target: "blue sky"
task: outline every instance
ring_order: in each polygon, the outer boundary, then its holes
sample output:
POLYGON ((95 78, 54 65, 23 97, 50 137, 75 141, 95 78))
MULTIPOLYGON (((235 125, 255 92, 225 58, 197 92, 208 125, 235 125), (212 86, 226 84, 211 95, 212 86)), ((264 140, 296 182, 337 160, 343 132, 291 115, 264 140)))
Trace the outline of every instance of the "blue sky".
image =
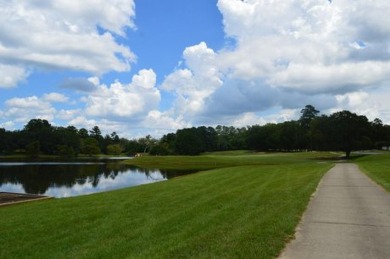
POLYGON ((390 123, 390 25, 386 23, 390 10, 390 2, 385 0, 370 1, 324 0, 124 0, 111 1, 97 0, 75 1, 60 0, 46 1, 0 1, 0 126, 9 130, 21 129, 32 118, 48 119, 55 126, 73 126, 90 129, 97 124, 104 133, 117 132, 120 136, 135 138, 150 134, 157 137, 180 128, 203 125, 232 125, 238 127, 297 119, 300 111, 306 104, 311 104, 325 114, 345 109, 365 115, 371 120, 380 117, 384 123, 390 123))

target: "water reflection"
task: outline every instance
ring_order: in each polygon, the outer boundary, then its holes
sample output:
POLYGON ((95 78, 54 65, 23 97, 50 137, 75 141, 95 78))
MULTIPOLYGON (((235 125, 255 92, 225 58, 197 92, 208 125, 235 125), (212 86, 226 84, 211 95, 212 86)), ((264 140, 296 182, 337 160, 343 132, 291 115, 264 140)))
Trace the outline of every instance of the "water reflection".
POLYGON ((118 189, 133 186, 165 180, 186 173, 175 171, 169 171, 144 169, 126 166, 117 162, 0 162, 0 191, 49 195, 58 198, 75 196, 118 189))

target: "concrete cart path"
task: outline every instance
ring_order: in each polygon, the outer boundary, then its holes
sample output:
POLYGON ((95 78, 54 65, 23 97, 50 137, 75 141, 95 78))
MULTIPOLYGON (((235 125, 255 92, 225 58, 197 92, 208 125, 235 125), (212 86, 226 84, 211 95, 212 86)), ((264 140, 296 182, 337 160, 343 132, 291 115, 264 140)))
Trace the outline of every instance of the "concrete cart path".
POLYGON ((337 165, 324 176, 300 223, 297 228, 296 237, 286 248, 279 258, 305 259, 310 258, 354 258, 390 258, 390 194, 374 183, 364 174, 360 170, 355 164, 344 163, 337 165))

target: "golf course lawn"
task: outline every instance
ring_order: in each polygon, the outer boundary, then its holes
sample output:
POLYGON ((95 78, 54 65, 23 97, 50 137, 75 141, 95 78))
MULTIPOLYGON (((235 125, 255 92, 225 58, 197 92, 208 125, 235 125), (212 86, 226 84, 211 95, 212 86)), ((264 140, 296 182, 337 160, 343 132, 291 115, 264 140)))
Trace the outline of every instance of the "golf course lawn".
POLYGON ((154 160, 167 168, 172 167, 188 168, 195 164, 192 168, 213 169, 156 183, 109 192, 64 199, 54 199, 10 206, 0 207, 0 258, 197 258, 272 258, 278 255, 292 235, 297 224, 321 178, 333 165, 331 160, 315 160, 330 156, 324 153, 296 153, 294 154, 249 154, 211 155, 196 157, 140 158, 141 163, 154 160))
POLYGON ((380 185, 384 187, 386 190, 390 192, 390 153, 385 153, 383 154, 371 155, 360 158, 355 161, 359 166, 362 170, 364 172, 372 179, 380 185))

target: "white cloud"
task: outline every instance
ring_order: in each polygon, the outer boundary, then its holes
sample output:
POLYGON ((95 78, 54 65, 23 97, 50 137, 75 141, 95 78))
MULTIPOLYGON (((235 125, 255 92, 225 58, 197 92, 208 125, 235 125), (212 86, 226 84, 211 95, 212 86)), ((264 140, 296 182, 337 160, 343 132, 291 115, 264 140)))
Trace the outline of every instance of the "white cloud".
POLYGON ((362 114, 366 116, 369 120, 373 120, 376 118, 380 118, 385 124, 390 124, 390 103, 387 101, 390 95, 390 91, 389 87, 379 87, 374 89, 369 92, 363 91, 353 92, 341 95, 336 96, 338 102, 328 113, 344 110, 349 110, 354 112, 358 114, 362 114))
POLYGON ((353 2, 342 0, 332 2, 313 0, 275 0, 271 1, 255 0, 242 1, 230 0, 221 0, 217 2, 224 18, 225 31, 228 36, 233 37, 237 40, 237 46, 235 50, 223 53, 222 57, 225 68, 231 68, 235 77, 247 79, 264 78, 274 87, 281 87, 294 88, 295 91, 316 93, 327 92, 342 92, 355 91, 363 87, 371 86, 389 79, 390 69, 389 37, 390 26, 385 21, 390 7, 390 3, 384 0, 371 2, 361 0, 353 2), (381 45, 381 55, 372 49, 381 45))
POLYGON ((269 80, 271 84, 289 88, 293 88, 301 92, 321 93, 322 92, 345 92, 354 91, 362 88, 375 86, 384 81, 390 81, 390 62, 386 62, 366 61, 367 62, 351 63, 344 63, 326 66, 322 65, 312 65, 308 64, 300 65, 291 64, 288 68, 280 72, 275 73, 274 77, 269 80))
POLYGON ((16 85, 20 80, 26 77, 26 69, 51 69, 55 68, 86 71, 96 74, 100 74, 110 71, 126 71, 130 69, 130 63, 135 61, 135 56, 128 47, 118 44, 112 34, 124 35, 125 27, 136 28, 133 22, 134 14, 134 0, 100 1, 76 1, 56 0, 47 2, 38 1, 7 1, 3 3, 0 12, 0 66, 7 67, 13 71, 6 77, 0 74, 0 85, 11 87, 16 85), (109 31, 99 33, 97 26, 109 31))
POLYGON ((205 98, 214 92, 222 83, 221 76, 215 60, 217 55, 213 50, 207 47, 206 43, 202 42, 200 44, 188 47, 183 51, 183 57, 187 68, 178 69, 166 77, 160 88, 164 90, 170 91, 175 93, 177 97, 175 104, 175 115, 178 116, 195 114, 202 111, 205 98))
POLYGON ((83 99, 86 103, 86 114, 90 116, 104 117, 108 117, 112 116, 116 117, 129 118, 136 116, 146 115, 149 111, 157 108, 161 99, 159 90, 155 87, 156 81, 156 75, 153 70, 149 69, 150 70, 141 70, 138 74, 134 75, 130 84, 122 84, 121 82, 117 81, 109 86, 103 85, 99 85, 97 90, 92 93, 83 99))
MULTIPOLYGON (((228 48, 215 52, 204 43, 189 47, 183 52, 184 66, 168 75, 162 85, 162 89, 175 93, 174 118, 180 116, 193 123, 218 123, 229 122, 241 124, 250 121, 271 120, 264 115, 267 111, 271 112, 280 106, 280 112, 290 119, 300 115, 295 112, 308 104, 312 104, 321 109, 329 110, 333 107, 339 107, 341 96, 350 96, 343 101, 348 103, 348 107, 358 109, 358 100, 353 100, 354 93, 365 91, 369 95, 378 86, 388 85, 390 81, 390 25, 386 23, 390 2, 385 0, 370 2, 362 0, 352 2, 344 0, 333 1, 303 0, 219 0, 217 5, 223 16, 223 23, 226 36, 235 39, 236 45, 232 48, 228 48)), ((368 109, 360 111, 367 113, 368 109)))
POLYGON ((171 114, 168 112, 161 112, 157 110, 151 110, 143 121, 141 125, 146 128, 153 129, 156 131, 157 135, 163 135, 160 133, 172 132, 177 131, 175 130, 179 129, 192 126, 187 122, 185 121, 183 117, 179 116, 177 118, 173 118, 171 114))
POLYGON ((20 81, 24 81, 27 78, 28 74, 24 68, 10 65, 5 65, 0 63, 0 88, 8 88, 15 87, 20 81))
POLYGON ((98 123, 97 121, 93 119, 89 119, 84 116, 80 116, 82 115, 72 118, 74 119, 69 120, 69 125, 72 125, 78 128, 82 128, 91 129, 95 126, 99 124, 98 123))
POLYGON ((5 104, 8 109, 2 113, 5 118, 11 118, 17 122, 27 123, 30 119, 35 118, 39 118, 48 120, 52 120, 55 116, 56 110, 50 103, 41 99, 36 96, 32 96, 24 98, 12 98, 6 101, 5 104))
POLYGON ((59 93, 54 93, 55 92, 51 93, 45 94, 43 96, 43 100, 48 101, 46 102, 57 103, 64 103, 68 101, 69 99, 68 97, 64 95, 59 93))

